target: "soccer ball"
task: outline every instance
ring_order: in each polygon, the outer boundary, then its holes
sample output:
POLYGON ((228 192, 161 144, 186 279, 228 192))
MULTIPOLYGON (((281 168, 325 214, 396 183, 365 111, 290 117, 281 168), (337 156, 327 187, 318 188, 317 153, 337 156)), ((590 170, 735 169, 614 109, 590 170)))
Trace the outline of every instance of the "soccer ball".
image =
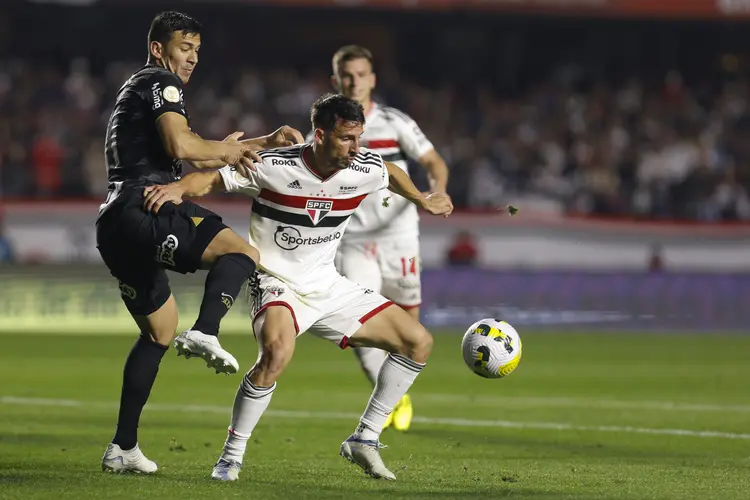
POLYGON ((522 344, 519 334, 511 325, 504 321, 489 318, 481 320, 471 326, 465 334, 462 340, 462 350, 464 362, 475 373, 486 378, 499 378, 509 375, 517 367, 522 355, 522 344))

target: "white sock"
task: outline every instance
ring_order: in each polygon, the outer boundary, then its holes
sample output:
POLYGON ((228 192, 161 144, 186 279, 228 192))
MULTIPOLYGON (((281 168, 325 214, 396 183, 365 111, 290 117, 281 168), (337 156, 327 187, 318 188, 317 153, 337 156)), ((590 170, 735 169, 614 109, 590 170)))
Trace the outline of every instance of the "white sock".
POLYGON ((258 422, 270 403, 276 383, 269 387, 256 387, 249 379, 250 372, 248 372, 243 379, 236 394, 232 412, 232 416, 227 438, 223 449, 222 458, 242 463, 248 440, 258 422))
POLYGON ((361 367, 372 384, 375 385, 377 381, 379 372, 385 360, 388 353, 387 352, 377 348, 367 347, 356 347, 354 350, 360 362, 361 367))
POLYGON ((408 390, 425 365, 414 361, 398 354, 388 354, 380 370, 375 387, 355 433, 356 437, 363 440, 378 440, 384 424, 394 407, 408 390))

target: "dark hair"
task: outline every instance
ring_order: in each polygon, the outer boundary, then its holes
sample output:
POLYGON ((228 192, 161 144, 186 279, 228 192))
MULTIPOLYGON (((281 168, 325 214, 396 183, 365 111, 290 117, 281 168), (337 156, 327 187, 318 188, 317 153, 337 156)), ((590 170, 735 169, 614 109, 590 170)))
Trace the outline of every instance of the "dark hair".
POLYGON ((173 32, 178 31, 185 35, 194 34, 199 34, 202 28, 202 24, 192 17, 183 13, 172 11, 165 11, 156 15, 152 21, 148 35, 148 41, 149 45, 155 41, 164 44, 169 42, 173 32))
POLYGON ((333 56, 332 63, 334 73, 337 73, 341 64, 356 59, 366 59, 373 67, 373 57, 371 52, 367 48, 356 45, 347 45, 338 49, 333 56))
POLYGON ((328 93, 322 96, 315 101, 311 108, 311 119, 313 128, 320 128, 326 131, 332 131, 340 120, 365 124, 364 107, 356 101, 343 95, 339 94, 328 93))

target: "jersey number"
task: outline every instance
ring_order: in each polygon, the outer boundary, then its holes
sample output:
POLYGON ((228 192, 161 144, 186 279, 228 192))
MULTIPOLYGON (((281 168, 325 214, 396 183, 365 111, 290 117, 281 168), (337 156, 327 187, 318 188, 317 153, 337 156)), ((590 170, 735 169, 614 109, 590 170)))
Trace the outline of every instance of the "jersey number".
POLYGON ((417 274, 416 263, 417 259, 413 257, 408 259, 404 257, 401 257, 402 277, 406 277, 408 273, 416 275, 417 274))

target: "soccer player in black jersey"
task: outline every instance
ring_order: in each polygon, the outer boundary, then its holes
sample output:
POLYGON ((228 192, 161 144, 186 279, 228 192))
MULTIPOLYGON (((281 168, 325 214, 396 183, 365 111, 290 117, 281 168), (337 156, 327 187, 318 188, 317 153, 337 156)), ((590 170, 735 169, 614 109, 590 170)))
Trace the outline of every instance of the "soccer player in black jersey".
POLYGON ((144 191, 147 186, 171 183, 181 177, 183 159, 197 168, 215 168, 230 164, 242 171, 254 168, 253 161, 260 160, 255 151, 304 141, 299 131, 284 126, 267 136, 241 141, 239 131, 220 142, 204 140, 191 131, 182 91, 198 62, 201 24, 191 17, 178 12, 163 12, 153 19, 148 36, 149 61, 120 88, 107 128, 105 152, 109 184, 109 192, 97 219, 97 246, 104 262, 118 282, 122 298, 141 332, 125 363, 117 431, 102 460, 102 470, 154 473, 157 465, 146 458, 137 446, 137 429, 142 409, 148 398, 162 358, 173 338, 178 354, 201 356, 215 372, 234 373, 239 369, 236 359, 221 347, 217 338, 220 322, 238 295, 242 285, 254 273, 259 257, 258 251, 224 224, 218 215, 192 202, 165 203, 157 213, 144 209, 144 191), (199 269, 209 269, 199 316, 191 329, 174 338, 178 324, 178 313, 165 270, 186 274, 199 269))

